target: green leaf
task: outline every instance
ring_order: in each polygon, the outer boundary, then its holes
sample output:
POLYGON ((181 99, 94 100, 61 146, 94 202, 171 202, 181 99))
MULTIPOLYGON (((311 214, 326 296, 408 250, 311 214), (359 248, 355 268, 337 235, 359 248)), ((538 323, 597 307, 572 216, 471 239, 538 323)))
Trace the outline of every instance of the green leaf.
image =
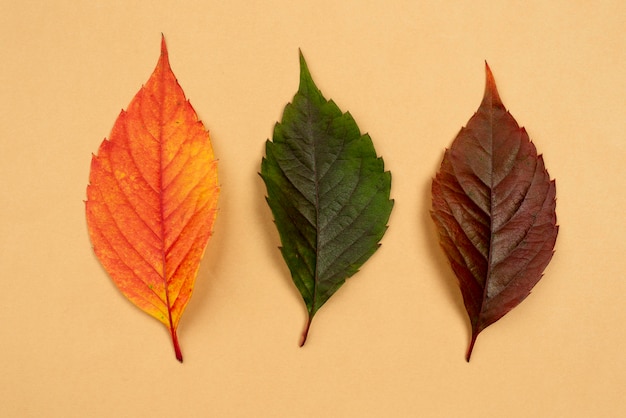
POLYGON ((261 175, 266 185, 268 195, 267 201, 272 211, 282 244, 281 252, 290 270, 293 281, 302 295, 308 311, 308 320, 299 346, 305 343, 312 319, 320 308, 361 266, 380 247, 379 243, 386 230, 393 203, 390 199, 391 173, 385 171, 382 158, 377 157, 371 138, 366 134, 362 135, 352 116, 341 111, 333 101, 327 101, 313 82, 304 58, 300 52, 300 82, 299 89, 292 102, 285 107, 282 122, 275 125, 272 141, 266 141, 266 157, 262 159, 261 175))

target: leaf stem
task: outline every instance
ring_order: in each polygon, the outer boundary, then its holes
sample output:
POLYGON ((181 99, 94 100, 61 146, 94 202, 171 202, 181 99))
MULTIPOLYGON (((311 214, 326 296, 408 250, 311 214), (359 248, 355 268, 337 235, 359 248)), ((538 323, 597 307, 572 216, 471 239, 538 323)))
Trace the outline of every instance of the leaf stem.
POLYGON ((312 320, 312 316, 309 316, 304 330, 301 338, 299 346, 302 347, 305 343, 307 339, 309 330, 312 320))
POLYGON ((468 348, 466 355, 466 360, 469 364, 471 356, 478 334, 478 332, 476 332, 472 331, 472 335, 469 347, 468 348))
POLYGON ((171 332, 172 340, 174 347, 176 357, 179 362, 183 363, 183 359, 182 354, 175 329, 174 328, 170 328, 171 332))

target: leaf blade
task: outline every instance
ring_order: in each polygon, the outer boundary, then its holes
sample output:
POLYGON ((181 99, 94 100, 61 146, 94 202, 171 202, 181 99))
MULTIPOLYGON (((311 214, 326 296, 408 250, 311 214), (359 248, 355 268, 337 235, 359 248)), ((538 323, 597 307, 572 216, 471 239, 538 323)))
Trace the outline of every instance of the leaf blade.
POLYGON ((217 167, 208 133, 187 100, 170 67, 166 43, 162 37, 160 57, 155 69, 147 82, 134 97, 126 111, 122 111, 116 121, 109 137, 102 142, 97 154, 93 155, 85 205, 88 228, 94 252, 120 291, 135 305, 164 324, 170 332, 177 359, 183 361, 176 331, 181 317, 192 293, 199 263, 212 232, 212 226, 216 217, 219 188, 217 181, 217 167))
POLYGON ((433 204, 431 214, 440 235, 440 243, 451 264, 459 283, 472 328, 472 335, 466 358, 469 361, 478 334, 503 316, 525 299, 541 277, 552 256, 558 230, 556 223, 556 187, 524 128, 520 127, 504 106, 499 96, 491 70, 486 65, 486 84, 484 96, 479 109, 456 137, 450 149, 446 150, 440 169, 432 183, 433 204))
POLYGON ((326 100, 313 81, 304 58, 300 52, 300 86, 294 98, 285 108, 282 121, 275 125, 273 140, 266 142, 266 152, 261 165, 261 176, 265 182, 268 195, 267 200, 274 217, 281 240, 281 252, 290 270, 292 279, 302 296, 307 308, 308 318, 300 345, 304 345, 313 316, 343 284, 377 249, 386 229, 393 203, 389 198, 391 179, 390 173, 385 171, 382 158, 377 157, 371 138, 361 133, 351 114, 342 112, 333 101, 326 100))

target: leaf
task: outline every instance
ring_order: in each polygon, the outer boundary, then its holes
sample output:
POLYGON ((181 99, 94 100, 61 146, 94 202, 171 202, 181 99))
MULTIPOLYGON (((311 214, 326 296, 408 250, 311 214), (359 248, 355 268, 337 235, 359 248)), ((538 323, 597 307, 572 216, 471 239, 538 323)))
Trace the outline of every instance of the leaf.
POLYGON ((390 198, 391 173, 385 172, 382 158, 378 158, 369 135, 362 135, 352 116, 341 111, 333 101, 327 101, 313 82, 304 58, 300 52, 300 85, 292 103, 285 107, 282 122, 275 125, 272 141, 266 141, 266 157, 262 159, 261 174, 267 189, 267 201, 272 211, 282 244, 281 251, 296 286, 302 295, 308 311, 308 318, 300 345, 305 344, 312 318, 322 306, 360 267, 379 247, 379 243, 386 230, 393 202, 390 198))
POLYGON ((440 170, 432 184, 432 217, 438 229, 441 245, 449 260, 458 279, 472 328, 472 335, 466 358, 468 362, 478 334, 524 300, 541 277, 552 256, 558 230, 555 211, 555 183, 546 171, 542 156, 538 155, 524 128, 520 128, 515 120, 505 108, 498 94, 492 73, 486 64, 486 87, 484 97, 478 110, 456 137, 450 149, 446 150, 440 170))
POLYGON ((92 156, 89 184, 87 188, 86 214, 89 232, 95 253, 121 292, 135 305, 164 324, 170 331, 177 359, 182 362, 182 356, 176 333, 180 318, 191 296, 200 260, 207 244, 217 212, 217 202, 219 191, 217 180, 217 166, 208 134, 191 105, 187 100, 170 67, 165 40, 162 39, 160 60, 150 78, 116 120, 109 139, 102 142, 97 155, 92 156))

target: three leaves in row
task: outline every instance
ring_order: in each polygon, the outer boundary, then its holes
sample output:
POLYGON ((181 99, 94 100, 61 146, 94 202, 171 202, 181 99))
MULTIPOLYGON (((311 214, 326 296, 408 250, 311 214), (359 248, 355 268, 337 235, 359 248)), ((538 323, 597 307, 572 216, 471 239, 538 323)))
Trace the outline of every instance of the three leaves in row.
MULTIPOLYGON (((108 140, 104 140, 92 160, 86 203, 87 225, 95 253, 121 292, 134 304, 163 323, 170 332, 177 360, 183 361, 176 331, 181 317, 190 298, 201 258, 212 233, 219 193, 217 170, 209 135, 186 98, 169 65, 167 49, 162 38, 161 55, 153 74, 117 119, 108 140)), ((446 152, 441 168, 433 182, 433 219, 439 231, 441 244, 457 276, 473 329, 467 360, 478 334, 524 299, 541 276, 552 255, 557 232, 555 209, 555 187, 527 135, 501 104, 490 70, 487 66, 487 85, 482 105, 446 152)), ((307 308, 309 316, 299 345, 304 345, 313 317, 326 301, 349 279, 380 246, 394 202, 390 198, 391 177, 368 135, 361 133, 350 113, 343 113, 333 101, 326 100, 314 83, 304 59, 300 53, 300 86, 292 102, 285 107, 282 121, 275 126, 272 142, 268 140, 260 174, 267 188, 267 200, 281 239, 281 252, 307 308)))

